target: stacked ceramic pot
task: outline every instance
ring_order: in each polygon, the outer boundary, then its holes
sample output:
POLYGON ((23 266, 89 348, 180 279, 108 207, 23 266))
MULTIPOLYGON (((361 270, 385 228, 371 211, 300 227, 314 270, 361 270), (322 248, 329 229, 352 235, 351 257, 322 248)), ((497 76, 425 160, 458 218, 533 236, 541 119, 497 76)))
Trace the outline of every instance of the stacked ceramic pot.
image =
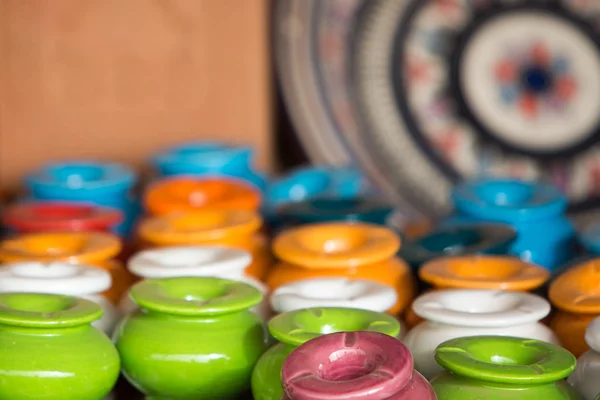
MULTIPOLYGON (((17 262, 38 262, 45 263, 62 262, 75 264, 90 265, 108 272, 111 277, 110 287, 101 293, 113 304, 117 305, 122 296, 133 282, 133 277, 128 272, 120 261, 115 258, 121 252, 121 242, 115 235, 99 232, 48 232, 46 233, 32 233, 15 236, 0 242, 0 262, 6 263, 17 262)), ((43 273, 43 267, 38 272, 43 273)))
POLYGON ((44 201, 61 201, 91 203, 120 210, 124 216, 124 221, 117 228, 115 232, 125 237, 132 233, 140 211, 139 205, 134 196, 133 190, 138 180, 137 174, 129 167, 119 164, 112 164, 93 162, 49 164, 27 177, 26 182, 32 199, 44 201))

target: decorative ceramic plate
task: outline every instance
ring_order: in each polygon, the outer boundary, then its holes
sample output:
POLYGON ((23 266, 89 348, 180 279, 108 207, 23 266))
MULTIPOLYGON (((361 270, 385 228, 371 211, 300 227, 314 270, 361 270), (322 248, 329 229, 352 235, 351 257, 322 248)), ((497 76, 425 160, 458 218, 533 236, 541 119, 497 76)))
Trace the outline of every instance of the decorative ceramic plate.
MULTIPOLYGON (((494 175, 539 179, 555 184, 568 195, 574 210, 597 207, 600 190, 600 102, 600 2, 592 0, 367 0, 287 0, 288 8, 304 8, 305 14, 286 26, 303 26, 298 36, 304 43, 305 59, 313 93, 312 113, 295 113, 304 142, 321 143, 312 147, 311 155, 320 154, 320 162, 356 161, 410 213, 416 211, 428 215, 438 215, 449 211, 449 193, 454 183, 466 177, 494 175), (327 124, 318 124, 320 115, 327 124)), ((301 79, 296 83, 307 91, 310 85, 301 79)), ((287 96, 292 103, 297 95, 287 96)))

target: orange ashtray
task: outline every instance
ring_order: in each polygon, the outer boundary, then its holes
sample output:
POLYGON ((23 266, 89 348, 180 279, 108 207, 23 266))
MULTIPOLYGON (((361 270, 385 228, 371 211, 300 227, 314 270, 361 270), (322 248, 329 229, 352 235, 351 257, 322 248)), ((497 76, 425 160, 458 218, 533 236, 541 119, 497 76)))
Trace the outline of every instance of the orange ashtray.
POLYGON ((395 288, 398 295, 398 302, 390 312, 395 314, 404 310, 413 298, 415 291, 415 283, 408 265, 396 256, 401 244, 398 236, 391 230, 380 226, 363 223, 351 223, 337 222, 312 224, 286 230, 276 237, 273 244, 273 252, 282 261, 273 267, 267 279, 267 284, 273 289, 294 281, 313 278, 336 277, 345 277, 349 279, 366 279, 376 281, 395 288))
POLYGON ((7 262, 13 262, 33 260, 40 261, 55 261, 59 260, 76 263, 98 264, 117 256, 121 249, 121 243, 118 237, 111 234, 98 232, 54 232, 46 233, 23 234, 0 242, 0 261, 7 262))
POLYGON ((187 212, 202 209, 217 209, 258 211, 261 205, 262 197, 259 191, 250 185, 237 180, 222 178, 207 178, 178 177, 161 180, 151 185, 145 193, 145 206, 148 212, 153 215, 164 215, 174 212, 187 212))
POLYGON ((550 286, 548 296, 553 305, 563 310, 575 313, 600 314, 600 257, 581 264, 570 269, 554 280, 550 286))
POLYGON ((249 251, 253 256, 253 262, 245 272, 259 279, 263 280, 271 264, 271 258, 266 238, 260 231, 262 224, 262 219, 256 212, 244 210, 206 209, 184 212, 178 212, 161 216, 150 217, 141 222, 138 233, 141 242, 153 247, 168 246, 205 245, 219 245, 239 248, 249 251))
POLYGON ((103 293, 107 298, 116 304, 133 281, 133 277, 128 272, 121 263, 113 259, 121 252, 121 243, 119 238, 111 234, 99 232, 52 232, 48 233, 36 233, 20 235, 0 242, 0 262, 40 261, 44 262, 61 261, 84 264, 94 265, 109 271, 113 280, 111 289, 103 293))
MULTIPOLYGON (((419 269, 419 278, 435 287, 433 290, 440 289, 480 289, 526 291, 532 291, 542 286, 550 277, 550 273, 540 266, 520 260, 519 258, 508 256, 482 255, 468 255, 464 256, 452 256, 437 258, 426 263, 419 269)), ((410 308, 407 312, 405 320, 408 329, 412 328, 423 320, 410 308)))
POLYGON ((424 281, 440 289, 454 288, 467 289, 487 289, 521 291, 531 291, 542 286, 550 277, 550 273, 545 269, 537 265, 523 261, 518 258, 509 256, 481 255, 468 255, 464 256, 453 256, 437 258, 424 264, 419 271, 419 277, 424 281))
POLYGON ((557 335, 565 348, 578 357, 589 348, 585 340, 585 330, 589 322, 600 315, 600 257, 586 262, 570 269, 554 280, 550 286, 548 296, 550 301, 558 310, 552 318, 550 325, 557 335))

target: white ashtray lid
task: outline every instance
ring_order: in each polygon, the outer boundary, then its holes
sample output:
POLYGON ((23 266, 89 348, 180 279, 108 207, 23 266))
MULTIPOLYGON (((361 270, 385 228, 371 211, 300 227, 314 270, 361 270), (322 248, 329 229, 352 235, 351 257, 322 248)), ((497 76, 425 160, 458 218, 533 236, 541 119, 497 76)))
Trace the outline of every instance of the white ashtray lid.
POLYGON ((543 298, 532 294, 521 292, 490 290, 441 290, 427 293, 417 298, 413 304, 413 309, 420 317, 430 321, 444 324, 475 327, 495 327, 514 326, 539 321, 548 315, 551 309, 550 304, 543 298))
POLYGON ((0 265, 0 292, 31 292, 61 294, 75 296, 80 296, 100 293, 110 288, 112 283, 110 272, 92 266, 62 262, 37 262, 19 262, 0 265))
POLYGON ((131 273, 144 278, 161 278, 181 276, 220 276, 233 275, 238 272, 242 272, 252 263, 252 257, 250 253, 240 249, 216 246, 180 246, 178 247, 169 247, 146 250, 136 254, 128 261, 128 268, 131 273))

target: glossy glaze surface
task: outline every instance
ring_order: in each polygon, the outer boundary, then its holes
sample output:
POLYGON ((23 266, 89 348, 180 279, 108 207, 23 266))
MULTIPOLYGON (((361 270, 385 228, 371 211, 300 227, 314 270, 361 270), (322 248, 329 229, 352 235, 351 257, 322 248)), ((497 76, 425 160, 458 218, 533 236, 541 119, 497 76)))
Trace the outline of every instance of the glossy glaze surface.
POLYGON ((509 223, 517 229, 518 235, 511 248, 512 253, 551 270, 561 265, 574 255, 575 230, 564 214, 568 204, 567 200, 555 187, 543 184, 513 180, 481 180, 465 183, 454 188, 451 198, 459 215, 446 222, 478 220, 509 223))
POLYGON ((422 295, 415 300, 413 307, 417 315, 425 320, 409 331, 403 341, 412 352, 415 362, 415 368, 430 380, 443 370, 437 363, 434 357, 434 351, 439 344, 451 339, 463 337, 486 335, 514 336, 541 340, 559 345, 557 337, 549 328, 539 322, 550 313, 550 304, 544 299, 538 296, 526 293, 489 290, 441 290, 422 295))
POLYGON ((551 327, 557 334, 565 347, 578 357, 589 348, 584 339, 587 324, 600 315, 600 298, 598 298, 598 287, 600 287, 600 260, 595 258, 571 268, 557 278, 551 283, 548 295, 549 299, 558 310, 554 315, 551 321, 551 327))
POLYGON ((587 400, 595 400, 597 395, 600 394, 600 381, 597 376, 600 376, 600 318, 595 318, 587 327, 585 337, 586 342, 590 348, 577 359, 577 366, 573 374, 568 378, 568 382, 576 388, 583 396, 587 400))
POLYGON ((33 261, 46 262, 61 261, 79 264, 91 265, 105 269, 112 275, 112 288, 102 293, 113 303, 118 303, 123 294, 128 288, 132 282, 132 277, 122 265, 112 258, 117 256, 121 250, 121 241, 115 236, 110 234, 97 232, 51 232, 47 233, 33 233, 20 235, 0 242, 0 262, 10 262, 33 261))
POLYGON ((216 245, 243 249, 252 254, 253 262, 246 268, 246 273, 260 280, 264 279, 272 263, 268 240, 260 231, 262 220, 258 214, 252 211, 236 210, 197 210, 199 211, 177 213, 170 215, 148 218, 140 224, 139 233, 140 239, 148 246, 178 246, 201 245, 216 245))
POLYGON ((262 197, 260 191, 254 186, 239 180, 213 177, 196 177, 186 176, 167 178, 154 182, 147 188, 144 198, 144 204, 147 212, 153 215, 165 215, 176 212, 187 212, 202 209, 258 211, 261 205, 262 197))
POLYGON ((375 332, 341 332, 315 338, 298 347, 287 358, 282 369, 282 381, 285 391, 284 400, 321 400, 354 399, 374 400, 378 399, 409 400, 415 399, 424 400, 435 400, 436 396, 430 384, 417 372, 413 370, 411 353, 401 342, 390 336, 375 332))
POLYGON ((273 318, 269 323, 269 330, 272 336, 280 342, 271 348, 261 357, 253 371, 252 380, 252 392, 255 400, 271 400, 280 399, 283 394, 281 383, 281 369, 286 358, 296 347, 312 339, 325 334, 343 331, 369 331, 378 332, 395 337, 400 334, 400 324, 396 319, 388 315, 371 311, 343 308, 310 308, 283 313, 273 318))
POLYGON ((92 325, 110 335, 120 315, 115 306, 99 294, 111 287, 111 277, 108 272, 91 266, 73 264, 61 262, 51 262, 47 263, 32 261, 30 262, 19 262, 0 265, 0 292, 46 293, 75 296, 85 298, 94 302, 102 307, 103 311, 102 317, 92 323, 92 325))
POLYGON ((0 357, 0 398, 15 400, 30 400, 101 399, 110 392, 119 375, 119 357, 109 338, 90 324, 101 316, 102 312, 101 308, 92 302, 67 296, 25 293, 1 293, 0 298, 0 346, 2 350, 0 357))
POLYGON ((582 400, 582 398, 565 380, 575 368, 576 360, 569 352, 559 347, 541 341, 511 337, 489 336, 481 336, 449 340, 438 347, 435 354, 435 359, 446 370, 431 381, 439 400, 478 400, 483 399, 506 400, 510 399, 535 400, 543 399, 552 400, 582 400))
POLYGON ((276 237, 273 244, 273 252, 282 261, 275 265, 267 279, 267 284, 273 290, 285 284, 299 280, 329 277, 344 277, 350 279, 369 279, 395 288, 399 299, 391 312, 398 313, 405 309, 414 296, 415 282, 407 264, 395 256, 400 246, 400 241, 397 235, 387 228, 365 223, 338 223, 311 224, 287 230, 276 237))
POLYGON ((131 296, 141 309, 125 318, 116 329, 114 338, 122 360, 122 368, 126 377, 136 388, 153 398, 166 399, 170 398, 187 399, 199 398, 210 399, 237 398, 250 388, 250 379, 254 365, 267 347, 267 335, 262 322, 255 313, 248 311, 262 300, 261 292, 248 284, 214 278, 185 277, 181 278, 149 279, 136 284, 131 290, 131 296))

